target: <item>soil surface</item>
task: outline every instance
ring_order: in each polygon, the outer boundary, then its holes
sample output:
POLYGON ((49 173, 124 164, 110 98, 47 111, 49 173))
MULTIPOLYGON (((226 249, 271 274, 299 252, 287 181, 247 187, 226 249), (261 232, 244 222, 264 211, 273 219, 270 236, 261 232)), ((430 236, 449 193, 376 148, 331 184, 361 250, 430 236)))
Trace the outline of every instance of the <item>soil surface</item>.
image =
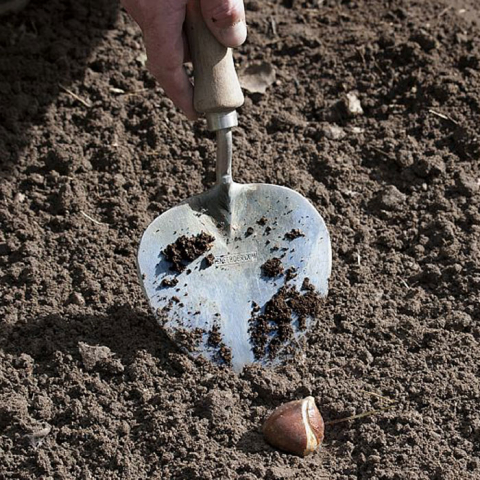
POLYGON ((159 213, 214 184, 215 143, 203 120, 192 124, 176 111, 146 70, 140 31, 111 0, 33 0, 22 13, 2 18, 0 29, 0 289, 0 469, 2 478, 123 479, 406 479, 468 480, 480 478, 480 139, 480 24, 477 0, 356 1, 310 0, 246 1, 249 40, 234 54, 240 71, 258 61, 273 64, 277 78, 264 94, 247 94, 234 135, 234 176, 238 182, 264 182, 288 186, 309 198, 325 219, 332 237, 333 267, 329 295, 305 352, 277 370, 251 367, 238 376, 228 369, 189 359, 170 343, 151 315, 137 277, 135 255, 142 232, 159 213), (313 395, 325 420, 325 441, 320 452, 304 459, 278 452, 264 442, 260 431, 264 418, 279 404, 313 395), (372 410, 378 413, 345 422, 330 422, 372 410))

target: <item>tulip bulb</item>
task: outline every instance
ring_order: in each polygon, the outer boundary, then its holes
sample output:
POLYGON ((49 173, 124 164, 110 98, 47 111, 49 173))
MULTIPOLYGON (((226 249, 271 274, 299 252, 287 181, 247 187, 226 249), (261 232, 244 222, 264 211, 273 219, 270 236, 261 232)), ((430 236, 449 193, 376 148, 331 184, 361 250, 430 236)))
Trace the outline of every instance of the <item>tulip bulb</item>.
POLYGON ((321 414, 316 406, 314 398, 309 396, 302 400, 292 401, 278 407, 266 420, 263 427, 263 432, 265 440, 274 447, 289 453, 301 456, 306 456, 314 452, 320 445, 324 436, 324 423, 321 414))

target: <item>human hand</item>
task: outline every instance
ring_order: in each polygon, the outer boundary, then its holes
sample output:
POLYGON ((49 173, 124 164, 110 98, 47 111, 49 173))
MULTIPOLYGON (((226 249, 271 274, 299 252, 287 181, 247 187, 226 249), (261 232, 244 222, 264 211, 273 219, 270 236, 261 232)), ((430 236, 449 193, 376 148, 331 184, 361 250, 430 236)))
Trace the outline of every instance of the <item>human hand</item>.
MULTIPOLYGON (((122 0, 122 4, 128 12, 139 25, 143 33, 147 55, 147 66, 166 93, 172 100, 176 106, 182 110, 191 121, 199 117, 193 106, 193 87, 187 75, 183 65, 189 58, 188 45, 183 28, 188 0, 122 0)), ((245 41, 247 33, 245 19, 243 0, 200 0, 201 10, 206 24, 218 41, 227 47, 237 47, 245 41)))

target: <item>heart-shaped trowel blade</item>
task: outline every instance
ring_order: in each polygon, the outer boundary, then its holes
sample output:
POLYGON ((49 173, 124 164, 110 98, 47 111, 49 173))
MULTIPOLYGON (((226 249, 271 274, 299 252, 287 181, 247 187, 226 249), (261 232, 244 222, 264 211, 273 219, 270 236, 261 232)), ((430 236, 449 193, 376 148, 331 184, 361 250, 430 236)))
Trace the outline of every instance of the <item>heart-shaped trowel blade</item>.
POLYGON ((307 331, 315 324, 309 311, 293 305, 314 289, 319 298, 326 295, 331 268, 331 249, 329 235, 323 220, 314 207, 301 195, 285 187, 263 184, 244 185, 233 183, 228 185, 218 185, 203 194, 194 197, 162 214, 153 221, 143 235, 139 249, 138 262, 140 277, 151 306, 159 322, 173 341, 195 358, 200 355, 214 362, 229 364, 238 373, 245 365, 257 362, 263 364, 276 363, 296 349, 307 331), (166 258, 164 252, 167 246, 173 244, 182 236, 193 237, 203 232, 213 237, 210 250, 187 264, 181 273, 172 271, 172 264, 166 258), (280 302, 272 302, 279 294, 291 315, 290 326, 280 328, 273 318, 280 302), (270 259, 280 259, 283 273, 272 277, 266 276, 262 266, 270 259))

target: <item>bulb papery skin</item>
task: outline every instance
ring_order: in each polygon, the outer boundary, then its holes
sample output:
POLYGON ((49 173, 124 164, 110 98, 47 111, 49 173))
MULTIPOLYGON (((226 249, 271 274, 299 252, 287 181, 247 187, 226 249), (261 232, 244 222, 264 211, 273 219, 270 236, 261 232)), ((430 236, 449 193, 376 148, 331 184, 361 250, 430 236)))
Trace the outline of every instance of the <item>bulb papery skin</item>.
POLYGON ((319 448, 324 436, 324 423, 320 413, 317 408, 313 397, 306 397, 305 399, 293 401, 280 406, 267 418, 263 427, 264 436, 267 442, 274 447, 286 452, 301 456, 309 455, 319 448))

